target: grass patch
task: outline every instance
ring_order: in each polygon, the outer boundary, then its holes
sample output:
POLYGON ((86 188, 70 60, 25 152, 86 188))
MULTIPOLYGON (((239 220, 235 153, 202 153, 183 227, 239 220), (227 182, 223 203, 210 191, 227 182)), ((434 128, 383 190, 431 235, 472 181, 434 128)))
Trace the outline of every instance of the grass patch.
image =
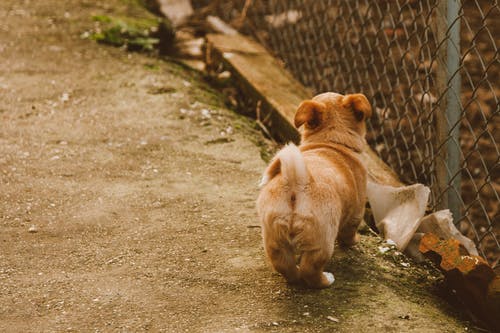
POLYGON ((158 64, 154 63, 148 63, 144 65, 144 68, 148 70, 155 71, 156 71, 160 70, 160 66, 158 64))
POLYGON ((159 19, 149 19, 121 18, 104 15, 96 15, 92 17, 96 24, 96 28, 87 37, 100 43, 107 44, 119 47, 124 45, 128 50, 141 51, 151 51, 155 49, 159 43, 159 39, 156 35, 160 21, 159 19))

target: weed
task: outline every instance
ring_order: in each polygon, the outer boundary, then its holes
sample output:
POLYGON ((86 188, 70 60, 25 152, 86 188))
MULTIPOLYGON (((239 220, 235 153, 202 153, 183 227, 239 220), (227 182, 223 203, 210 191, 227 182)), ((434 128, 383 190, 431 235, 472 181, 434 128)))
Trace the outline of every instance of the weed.
POLYGON ((142 19, 118 18, 105 15, 96 15, 92 17, 96 24, 96 28, 87 37, 98 42, 115 46, 126 46, 128 50, 143 51, 152 51, 158 45, 159 41, 156 35, 160 21, 156 19, 142 19))

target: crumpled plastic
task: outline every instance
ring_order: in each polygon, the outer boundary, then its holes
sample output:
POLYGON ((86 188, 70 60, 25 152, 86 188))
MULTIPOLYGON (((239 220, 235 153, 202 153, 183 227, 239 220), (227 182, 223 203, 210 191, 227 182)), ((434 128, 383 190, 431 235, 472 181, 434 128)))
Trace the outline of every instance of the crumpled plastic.
POLYGON ((430 192, 430 189, 422 184, 416 184, 408 186, 396 187, 384 185, 369 181, 367 185, 367 195, 375 221, 376 226, 384 239, 393 241, 400 252, 404 250, 406 254, 418 261, 424 260, 423 256, 418 249, 422 236, 426 233, 432 233, 443 239, 448 239, 452 238, 458 240, 462 246, 466 249, 469 254, 477 255, 478 253, 473 241, 462 235, 453 223, 453 218, 450 210, 443 210, 427 215, 425 213, 430 192))

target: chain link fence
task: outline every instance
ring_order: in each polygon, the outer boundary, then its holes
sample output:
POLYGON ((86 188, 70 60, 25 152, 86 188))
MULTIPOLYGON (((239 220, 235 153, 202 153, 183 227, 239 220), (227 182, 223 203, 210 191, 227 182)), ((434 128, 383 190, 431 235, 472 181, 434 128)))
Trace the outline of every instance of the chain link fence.
POLYGON ((304 84, 316 92, 333 91, 344 93, 363 92, 371 101, 375 111, 369 123, 368 142, 385 162, 397 172, 403 181, 410 183, 421 182, 431 187, 431 209, 450 208, 460 231, 475 241, 481 254, 495 267, 498 262, 500 254, 500 155, 498 143, 500 139, 500 65, 499 61, 500 21, 500 6, 497 1, 477 0, 352 0, 270 0, 234 0, 230 1, 194 1, 194 6, 206 13, 218 15, 244 33, 251 35, 265 46, 304 84))

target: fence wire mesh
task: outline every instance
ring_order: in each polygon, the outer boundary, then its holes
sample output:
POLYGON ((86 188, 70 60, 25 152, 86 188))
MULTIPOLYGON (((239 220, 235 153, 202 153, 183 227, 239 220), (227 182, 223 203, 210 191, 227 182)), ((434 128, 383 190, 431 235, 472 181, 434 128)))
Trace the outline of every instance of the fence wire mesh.
POLYGON ((234 0, 230 1, 195 1, 194 5, 205 12, 218 15, 244 33, 251 35, 276 55, 298 80, 316 92, 333 91, 344 93, 363 92, 371 101, 375 111, 369 123, 368 142, 383 159, 408 183, 421 182, 432 188, 431 208, 454 207, 455 222, 463 233, 475 241, 480 253, 494 266, 498 263, 500 244, 500 155, 498 143, 500 138, 499 75, 500 6, 497 1, 479 0, 396 0, 330 0, 234 0))

